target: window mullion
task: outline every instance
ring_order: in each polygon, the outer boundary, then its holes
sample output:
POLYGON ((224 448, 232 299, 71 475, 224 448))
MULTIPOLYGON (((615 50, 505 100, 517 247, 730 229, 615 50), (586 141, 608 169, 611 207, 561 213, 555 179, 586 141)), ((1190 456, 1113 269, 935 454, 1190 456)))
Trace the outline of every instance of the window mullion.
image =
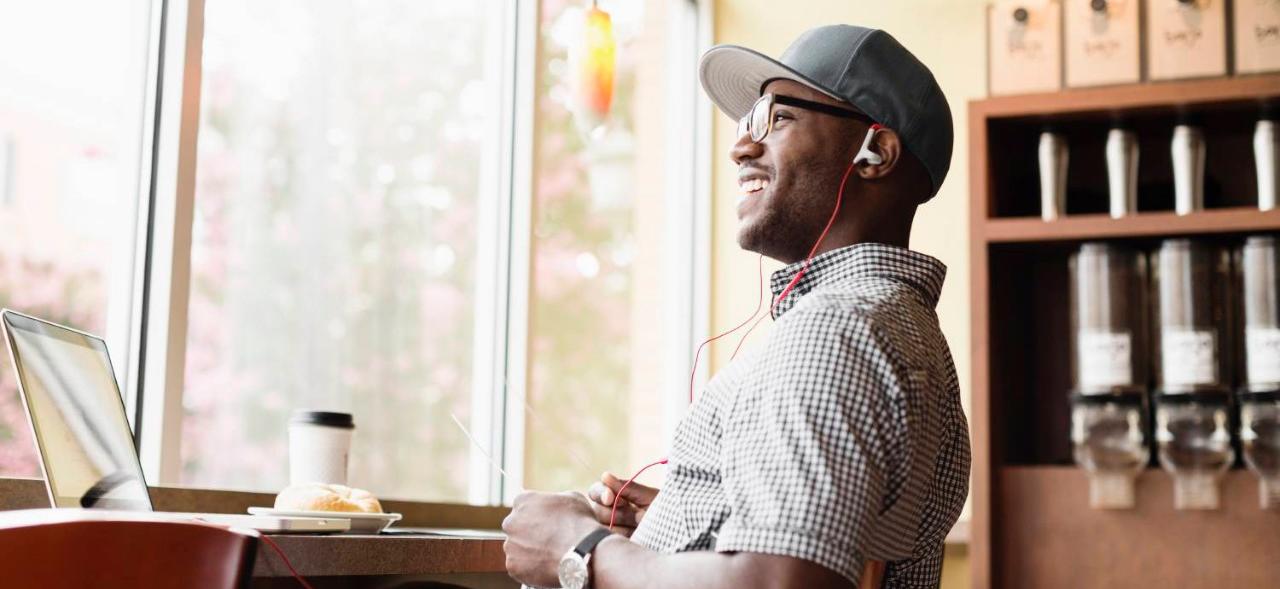
POLYGON ((539 4, 538 0, 515 0, 514 5, 514 20, 509 54, 512 60, 507 80, 511 86, 504 95, 508 101, 503 110, 510 144, 505 151, 509 160, 506 190, 507 248, 505 302, 506 306, 504 383, 497 392, 501 397, 503 416, 501 432, 503 465, 506 475, 498 489, 500 502, 509 503, 524 487, 525 433, 528 379, 529 307, 531 280, 531 236, 535 151, 534 147, 536 90, 539 46, 537 34, 539 4))
MULTIPOLYGON (((684 5, 682 35, 684 42, 675 44, 681 48, 673 58, 675 62, 688 64, 684 74, 689 85, 683 93, 672 97, 672 108, 686 113, 690 131, 685 135, 672 138, 676 142, 692 139, 692 152, 687 160, 694 163, 681 180, 687 186, 692 198, 683 213, 688 215, 689 225, 685 226, 689 233, 691 254, 688 268, 690 283, 687 290, 691 301, 686 310, 687 322, 685 326, 689 351, 710 336, 711 275, 712 191, 711 172, 713 168, 712 135, 712 122, 715 111, 710 101, 699 87, 696 74, 698 57, 711 47, 714 36, 713 2, 709 0, 674 0, 684 5)), ((669 442, 674 436, 675 429, 688 406, 687 394, 682 386, 675 398, 669 397, 664 406, 664 436, 669 442)), ((708 349, 708 353, 694 377, 696 387, 704 386, 709 378, 710 354, 708 349)), ((683 385, 693 368, 691 356, 686 352, 689 364, 673 364, 680 367, 678 375, 683 385)))
POLYGON ((508 153, 510 142, 510 80, 514 66, 512 10, 505 3, 500 14, 490 20, 491 31, 486 37, 500 40, 486 47, 486 77, 496 81, 499 91, 497 114, 488 123, 483 134, 487 141, 484 147, 477 212, 477 251, 475 269, 474 312, 473 380, 469 426, 475 442, 484 448, 469 448, 468 459, 469 501, 474 504, 493 504, 501 502, 501 481, 498 469, 501 465, 503 406, 501 393, 506 342, 506 307, 509 219, 507 196, 510 192, 510 163, 508 153))
POLYGON ((128 268, 130 277, 125 321, 127 325, 125 348, 113 347, 124 352, 112 355, 113 363, 122 374, 118 376, 129 422, 135 436, 135 448, 139 442, 142 396, 142 370, 146 363, 142 353, 143 333, 145 326, 146 293, 151 237, 151 227, 156 175, 156 148, 158 144, 163 77, 161 70, 164 64, 163 55, 168 0, 156 0, 151 3, 143 111, 138 170, 139 178, 136 194, 138 204, 131 236, 134 242, 132 265, 128 268))
POLYGON ((140 336, 140 352, 146 356, 141 374, 140 453, 145 475, 152 484, 175 484, 180 476, 183 378, 185 366, 190 258, 200 106, 204 0, 172 0, 167 3, 161 79, 163 100, 154 154, 155 178, 145 311, 144 328, 140 336))

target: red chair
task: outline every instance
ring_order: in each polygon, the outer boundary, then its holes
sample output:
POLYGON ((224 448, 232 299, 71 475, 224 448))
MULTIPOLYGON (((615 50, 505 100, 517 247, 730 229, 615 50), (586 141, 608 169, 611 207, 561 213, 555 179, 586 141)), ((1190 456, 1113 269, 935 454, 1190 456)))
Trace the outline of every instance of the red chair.
POLYGON ((32 510, 0 514, 0 583, 5 587, 73 588, 95 587, 104 589, 146 587, 164 588, 225 589, 248 587, 257 550, 258 534, 250 530, 235 530, 191 521, 160 521, 146 514, 104 514, 75 510, 32 510))

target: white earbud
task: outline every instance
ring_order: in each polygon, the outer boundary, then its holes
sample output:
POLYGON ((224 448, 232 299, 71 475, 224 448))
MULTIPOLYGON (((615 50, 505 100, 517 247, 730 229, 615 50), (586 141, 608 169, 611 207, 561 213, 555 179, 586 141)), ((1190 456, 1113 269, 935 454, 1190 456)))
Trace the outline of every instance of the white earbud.
POLYGON ((882 128, 879 124, 874 124, 870 126, 859 151, 853 160, 853 164, 864 162, 871 165, 878 165, 883 163, 883 158, 875 152, 871 151, 870 146, 876 132, 882 128))

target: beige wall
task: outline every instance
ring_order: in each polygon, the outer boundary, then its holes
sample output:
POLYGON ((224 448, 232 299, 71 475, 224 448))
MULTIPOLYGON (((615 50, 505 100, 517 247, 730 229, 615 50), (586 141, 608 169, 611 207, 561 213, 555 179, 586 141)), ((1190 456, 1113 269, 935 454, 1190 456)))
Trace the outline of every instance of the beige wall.
MULTIPOLYGON (((847 23, 886 29, 933 70, 950 103, 955 123, 955 146, 951 170, 938 196, 919 210, 912 236, 912 248, 939 258, 950 268, 938 309, 943 329, 954 355, 967 406, 970 368, 969 329, 968 154, 967 101, 985 96, 985 0, 790 0, 786 2, 759 0, 717 0, 715 4, 714 42, 744 45, 777 57, 803 30, 824 24, 847 23)), ((756 308, 758 288, 756 256, 739 250, 735 241, 736 170, 727 156, 736 124, 717 112, 714 134, 712 261, 712 331, 718 333, 740 323, 756 308)), ((968 588, 967 552, 962 548, 947 550, 943 588, 968 588)), ((724 366, 737 343, 737 333, 712 344, 712 371, 724 366)), ((746 344, 758 343, 769 328, 765 320, 746 344)), ((778 266, 766 263, 766 273, 778 266)))

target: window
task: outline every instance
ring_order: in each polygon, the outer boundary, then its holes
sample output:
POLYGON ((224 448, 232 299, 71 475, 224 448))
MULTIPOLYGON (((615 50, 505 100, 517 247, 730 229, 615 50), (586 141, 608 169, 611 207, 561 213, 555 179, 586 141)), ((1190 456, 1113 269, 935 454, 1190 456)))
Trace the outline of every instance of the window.
POLYGON ((665 61, 669 42, 663 24, 673 19, 670 1, 602 1, 599 6, 610 13, 617 40, 617 64, 612 112, 602 128, 586 129, 573 113, 568 62, 569 47, 579 39, 585 3, 543 2, 540 17, 541 46, 537 101, 535 182, 532 222, 533 255, 530 294, 529 384, 523 460, 526 486, 542 489, 582 489, 607 469, 628 477, 633 469, 661 458, 665 448, 662 423, 665 400, 688 394, 688 324, 679 335, 664 327, 682 315, 668 293, 693 294, 667 256, 691 258, 693 253, 668 240, 668 225, 681 223, 680 210, 667 202, 668 180, 678 172, 666 169, 666 157, 679 146, 667 143, 670 83, 665 61))
POLYGON ((500 134, 494 122, 502 103, 500 73, 504 8, 500 2, 211 0, 206 4, 203 73, 182 428, 182 484, 276 491, 287 484, 287 421, 292 409, 351 411, 358 420, 349 480, 387 497, 456 501, 467 499, 470 444, 452 420, 470 423, 472 380, 478 242, 496 236, 480 234, 482 201, 496 201, 500 134))
MULTIPOLYGON (((707 23, 696 2, 603 0, 618 39, 615 103, 603 129, 585 129, 568 102, 567 55, 588 2, 566 0, 465 2, 402 0, 168 0, 163 11, 135 0, 124 10, 66 1, 0 9, 0 51, 32 57, 0 64, 0 224, 18 230, 0 232, 0 303, 107 337, 126 399, 138 399, 142 460, 151 483, 275 492, 287 484, 287 418, 296 409, 351 411, 357 421, 348 480, 390 499, 495 503, 523 488, 582 488, 605 469, 623 471, 658 458, 683 408, 705 287, 696 279, 707 253, 695 230, 706 218, 695 196, 707 183, 695 176, 695 145, 706 145, 706 121, 697 119, 696 60, 707 23)), ((0 370, 0 476, 38 473, 25 417, 6 361, 0 370)))
MULTIPOLYGON (((86 0, 4 3, 0 13, 0 103, 0 228, 0 305, 106 336, 113 353, 113 364, 121 381, 128 368, 135 241, 143 160, 142 140, 149 125, 144 123, 150 31, 150 1, 136 0, 106 3, 86 0)), ((38 459, 8 356, 0 364, 0 476, 40 476, 38 459)))

